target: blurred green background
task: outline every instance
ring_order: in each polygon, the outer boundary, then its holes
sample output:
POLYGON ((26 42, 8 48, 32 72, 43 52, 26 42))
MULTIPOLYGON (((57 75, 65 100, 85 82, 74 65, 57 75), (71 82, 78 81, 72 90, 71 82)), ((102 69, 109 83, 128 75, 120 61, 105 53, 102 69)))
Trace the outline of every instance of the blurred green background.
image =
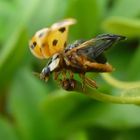
MULTIPOLYGON (((69 41, 71 42, 77 39, 89 39, 101 33, 110 33, 119 34, 127 36, 128 40, 124 41, 113 47, 107 52, 108 60, 116 69, 111 75, 121 81, 131 82, 132 81, 138 81, 140 78, 140 44, 139 40, 140 36, 140 0, 0 0, 0 140, 101 140, 105 139, 110 140, 136 140, 140 139, 140 107, 137 105, 124 105, 99 102, 79 93, 70 93, 63 90, 51 77, 48 83, 43 82, 33 75, 32 71, 40 72, 46 63, 46 60, 39 60, 31 54, 28 47, 28 43, 33 34, 40 29, 49 26, 53 23, 65 18, 70 17, 76 18, 78 22, 77 24, 70 28, 69 41)), ((125 96, 128 92, 128 95, 138 97, 140 94, 140 85, 136 88, 132 90, 125 90, 109 84, 103 79, 101 75, 92 75, 92 78, 96 79, 99 88, 98 90, 110 95, 114 95, 125 96)))

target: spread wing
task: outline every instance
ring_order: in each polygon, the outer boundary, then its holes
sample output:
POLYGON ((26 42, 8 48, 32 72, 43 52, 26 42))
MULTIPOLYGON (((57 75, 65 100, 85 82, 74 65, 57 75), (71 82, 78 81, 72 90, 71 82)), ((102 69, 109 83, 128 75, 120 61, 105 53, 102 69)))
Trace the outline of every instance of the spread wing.
POLYGON ((123 36, 117 35, 107 34, 103 34, 98 36, 97 37, 90 40, 86 41, 83 43, 82 43, 69 51, 70 54, 70 51, 74 51, 74 49, 77 53, 77 54, 82 56, 90 60, 91 61, 95 61, 101 63, 106 63, 107 60, 106 59, 103 53, 104 53, 105 49, 106 50, 118 42, 126 38, 123 36))
POLYGON ((49 48, 50 55, 52 56, 52 55, 61 51, 66 47, 67 39, 68 34, 69 26, 76 23, 76 20, 74 19, 66 19, 64 20, 54 24, 50 27, 50 30, 46 38, 46 41, 49 48))
POLYGON ((30 42, 29 47, 32 53, 37 57, 41 59, 48 58, 54 55, 54 54, 62 51, 66 45, 68 33, 69 26, 76 23, 76 20, 71 18, 72 19, 66 19, 62 21, 58 22, 54 24, 49 28, 44 28, 38 31, 32 38, 30 42))

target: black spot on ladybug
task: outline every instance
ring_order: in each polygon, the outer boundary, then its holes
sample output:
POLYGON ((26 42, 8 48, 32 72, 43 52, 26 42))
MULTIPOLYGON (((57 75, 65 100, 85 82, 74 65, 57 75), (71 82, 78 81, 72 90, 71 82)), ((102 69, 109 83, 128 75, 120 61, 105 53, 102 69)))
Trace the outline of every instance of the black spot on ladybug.
POLYGON ((59 41, 55 39, 54 41, 53 39, 52 45, 55 46, 56 46, 58 42, 59 41))
POLYGON ((42 46, 43 49, 46 45, 46 43, 43 43, 42 46))
POLYGON ((36 47, 37 43, 35 42, 33 42, 33 44, 31 46, 32 50, 33 49, 36 47))
POLYGON ((40 53, 42 53, 42 49, 40 47, 39 51, 40 49, 40 53))
POLYGON ((62 34, 66 29, 67 28, 63 27, 59 29, 59 30, 62 34))
POLYGON ((38 44, 35 42, 33 42, 33 45, 36 46, 38 44))
POLYGON ((43 32, 39 34, 39 38, 40 38, 45 34, 43 32))
POLYGON ((64 46, 65 48, 67 44, 67 43, 65 41, 64 46))

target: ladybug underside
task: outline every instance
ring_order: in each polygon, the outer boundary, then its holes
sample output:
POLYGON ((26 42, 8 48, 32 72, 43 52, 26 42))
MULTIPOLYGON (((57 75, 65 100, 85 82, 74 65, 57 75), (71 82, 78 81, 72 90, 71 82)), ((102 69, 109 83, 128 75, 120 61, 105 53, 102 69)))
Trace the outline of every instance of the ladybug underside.
MULTIPOLYGON (((107 60, 105 56, 104 55, 104 51, 105 51, 113 45, 119 41, 125 39, 125 37, 117 35, 107 34, 102 34, 104 35, 100 35, 93 39, 86 41, 80 40, 76 41, 72 44, 68 45, 64 50, 63 52, 55 54, 50 61, 46 67, 42 70, 41 77, 43 79, 45 79, 49 77, 50 73, 54 72, 55 77, 56 81, 58 77, 61 73, 63 78, 60 80, 67 79, 66 75, 67 71, 70 73, 70 79, 73 79, 73 73, 79 73, 79 74, 82 79, 85 79, 86 77, 84 76, 86 72, 111 72, 113 69, 111 65, 107 63, 107 60)), ((95 82, 92 80, 87 78, 90 83, 92 84, 89 86, 97 87, 95 82)))

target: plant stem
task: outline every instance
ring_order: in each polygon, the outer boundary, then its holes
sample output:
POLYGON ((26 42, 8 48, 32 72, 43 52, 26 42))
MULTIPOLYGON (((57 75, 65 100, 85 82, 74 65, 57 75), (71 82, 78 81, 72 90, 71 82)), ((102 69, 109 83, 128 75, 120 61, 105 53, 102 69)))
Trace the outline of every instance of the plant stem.
POLYGON ((75 91, 81 94, 81 93, 93 99, 95 99, 99 101, 111 103, 124 104, 140 104, 140 97, 136 97, 124 96, 117 96, 111 95, 104 93, 102 93, 98 90, 91 88, 93 89, 89 88, 86 84, 85 86, 85 90, 83 90, 82 85, 79 81, 75 81, 77 82, 76 85, 76 87, 72 90, 75 91))
POLYGON ((101 75, 104 80, 111 85, 117 88, 123 89, 127 89, 140 88, 140 81, 130 82, 128 82, 120 81, 112 77, 110 74, 106 73, 102 73, 101 75))

